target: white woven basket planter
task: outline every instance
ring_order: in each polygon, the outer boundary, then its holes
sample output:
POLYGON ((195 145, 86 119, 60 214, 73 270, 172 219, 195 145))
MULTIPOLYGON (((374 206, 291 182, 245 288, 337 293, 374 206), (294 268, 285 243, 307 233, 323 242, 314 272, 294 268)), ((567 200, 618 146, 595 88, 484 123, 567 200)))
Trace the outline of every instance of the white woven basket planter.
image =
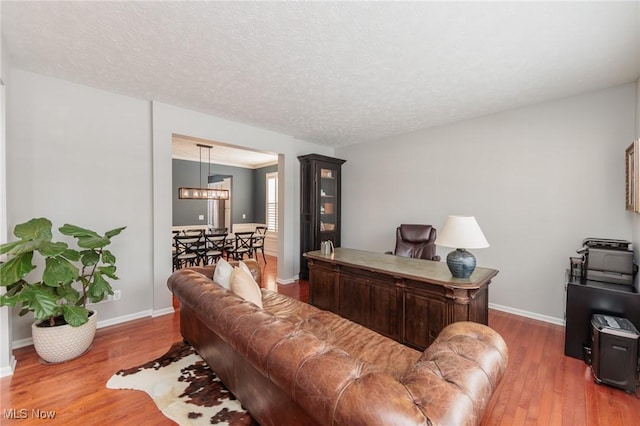
POLYGON ((97 320, 97 313, 95 312, 89 318, 88 322, 78 327, 73 327, 69 325, 65 325, 52 327, 37 327, 35 322, 32 325, 32 336, 35 349, 42 360, 48 363, 59 363, 73 359, 85 353, 90 347, 93 341, 95 335, 97 320))

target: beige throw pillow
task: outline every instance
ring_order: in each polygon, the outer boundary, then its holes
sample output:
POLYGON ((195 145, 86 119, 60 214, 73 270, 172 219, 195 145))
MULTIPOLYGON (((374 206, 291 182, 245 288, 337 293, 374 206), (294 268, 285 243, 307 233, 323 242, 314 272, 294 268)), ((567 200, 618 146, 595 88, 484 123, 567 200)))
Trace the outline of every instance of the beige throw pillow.
POLYGON ((238 264, 238 266, 246 272, 252 277, 253 277, 253 275, 251 271, 245 262, 241 261, 239 261, 238 264))
POLYGON ((259 286, 250 274, 241 268, 237 267, 232 270, 230 284, 232 292, 246 300, 253 303, 262 309, 262 294, 259 286))
POLYGON ((213 277, 213 281, 225 288, 230 290, 230 281, 232 272, 234 268, 224 259, 220 258, 216 264, 213 277))

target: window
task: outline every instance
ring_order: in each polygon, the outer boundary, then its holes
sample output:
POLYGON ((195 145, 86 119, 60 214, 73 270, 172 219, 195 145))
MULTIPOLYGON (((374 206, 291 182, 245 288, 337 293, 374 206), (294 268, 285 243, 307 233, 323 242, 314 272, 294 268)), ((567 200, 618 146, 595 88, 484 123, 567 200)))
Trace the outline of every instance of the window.
POLYGON ((278 172, 266 173, 266 224, 270 232, 277 233, 278 231, 278 172))

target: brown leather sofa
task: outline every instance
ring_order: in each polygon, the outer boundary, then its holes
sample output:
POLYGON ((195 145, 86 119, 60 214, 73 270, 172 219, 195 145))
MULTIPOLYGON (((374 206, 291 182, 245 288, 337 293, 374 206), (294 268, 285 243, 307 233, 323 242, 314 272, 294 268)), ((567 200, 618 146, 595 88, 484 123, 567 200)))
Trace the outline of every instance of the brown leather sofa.
MULTIPOLYGON (((485 409, 505 371, 509 352, 503 340, 494 330, 480 324, 467 322, 455 323, 445 328, 431 346, 421 353, 338 316, 266 289, 262 289, 263 309, 238 297, 212 281, 213 267, 194 270, 183 269, 172 274, 167 285, 179 300, 182 335, 206 361, 255 419, 262 425, 472 425, 480 423, 485 409)), ((247 261, 254 276, 260 283, 260 269, 251 261, 247 261)))

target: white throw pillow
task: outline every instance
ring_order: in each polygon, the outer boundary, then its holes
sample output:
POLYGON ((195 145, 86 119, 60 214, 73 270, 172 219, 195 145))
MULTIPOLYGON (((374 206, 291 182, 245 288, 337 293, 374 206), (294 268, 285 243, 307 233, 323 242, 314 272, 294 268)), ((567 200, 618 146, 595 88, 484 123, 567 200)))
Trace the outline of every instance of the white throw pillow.
POLYGON ((246 300, 253 303, 262 309, 262 294, 259 286, 252 276, 240 267, 238 267, 233 269, 231 276, 231 291, 246 300))
POLYGON ((234 268, 224 259, 220 258, 216 264, 213 277, 213 281, 227 289, 230 289, 230 285, 231 275, 234 268))

